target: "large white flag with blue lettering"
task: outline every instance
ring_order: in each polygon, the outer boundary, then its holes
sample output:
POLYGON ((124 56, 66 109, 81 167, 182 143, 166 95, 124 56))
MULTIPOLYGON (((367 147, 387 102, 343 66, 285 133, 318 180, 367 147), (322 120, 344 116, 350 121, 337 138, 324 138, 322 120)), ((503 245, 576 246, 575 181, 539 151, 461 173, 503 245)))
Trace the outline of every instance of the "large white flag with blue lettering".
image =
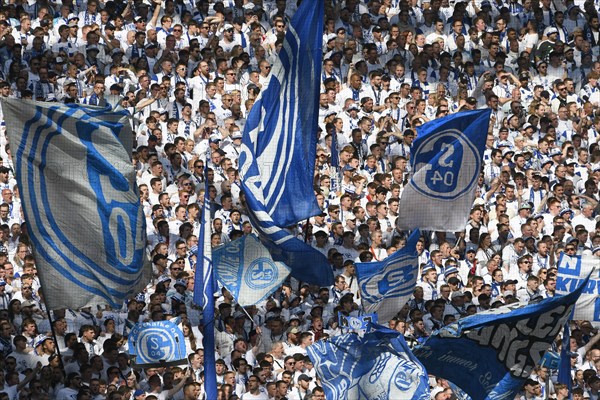
POLYGON ((588 284, 584 289, 576 304, 573 320, 585 320, 589 321, 596 326, 600 326, 600 258, 593 256, 569 256, 564 253, 562 253, 559 259, 558 266, 558 272, 556 282, 556 293, 564 295, 573 292, 577 286, 589 276, 589 280, 588 284))
POLYGON ((403 192, 400 202, 399 216, 396 221, 400 229, 414 229, 442 231, 460 231, 464 230, 473 201, 480 172, 491 113, 490 109, 461 112, 431 121, 417 128, 418 136, 413 145, 411 153, 411 162, 413 174, 403 192))
POLYGON ((132 135, 126 112, 112 112, 107 109, 81 107, 77 105, 60 105, 4 98, 1 103, 11 145, 16 177, 20 190, 23 208, 47 305, 50 309, 77 308, 98 304, 109 304, 118 308, 127 297, 142 290, 149 281, 151 270, 145 253, 146 231, 144 217, 135 180, 135 173, 129 154, 118 137, 132 135))
POLYGON ((213 251, 213 265, 217 280, 226 287, 239 304, 243 306, 255 305, 265 299, 278 288, 289 275, 290 268, 281 262, 274 261, 267 249, 254 234, 250 234, 236 240, 227 246, 223 246, 213 251))
POLYGON ((366 313, 377 313, 379 321, 386 322, 392 319, 402 308, 410 298, 414 291, 418 274, 418 252, 415 248, 421 232, 417 229, 410 236, 405 247, 401 248, 384 260, 379 262, 361 263, 356 263, 356 269, 362 304, 366 313))

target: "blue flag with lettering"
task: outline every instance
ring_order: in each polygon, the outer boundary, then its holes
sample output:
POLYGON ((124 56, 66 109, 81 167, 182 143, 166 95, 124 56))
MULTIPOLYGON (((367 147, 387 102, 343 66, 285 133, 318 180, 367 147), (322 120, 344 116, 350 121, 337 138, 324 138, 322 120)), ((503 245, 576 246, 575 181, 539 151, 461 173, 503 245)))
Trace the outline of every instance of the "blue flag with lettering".
POLYGON ((356 271, 362 304, 366 313, 377 313, 379 321, 386 322, 395 317, 410 298, 415 288, 418 272, 418 253, 416 247, 417 242, 420 236, 420 232, 417 228, 410 236, 407 241, 406 246, 398 250, 390 256, 382 261, 356 264, 356 271))
POLYGON ((307 348, 307 353, 314 365, 317 375, 320 379, 327 399, 349 400, 396 399, 429 400, 430 395, 427 371, 410 350, 401 333, 372 323, 368 332, 362 337, 354 333, 342 334, 327 340, 318 341, 307 348))
POLYGON ((322 49, 322 33, 324 9, 323 0, 315 0, 302 2, 291 22, 278 57, 273 64, 267 89, 261 92, 249 115, 245 126, 239 162, 242 187, 246 196, 249 217, 261 240, 271 253, 274 260, 283 262, 291 267, 293 276, 304 282, 327 286, 333 283, 332 271, 325 257, 284 228, 300 221, 321 213, 313 189, 316 148, 322 49))
POLYGON ((538 365, 569 317, 580 294, 587 280, 571 294, 546 299, 537 304, 515 303, 464 318, 437 331, 420 346, 416 347, 413 352, 431 374, 449 380, 458 386, 474 400, 493 399, 513 399, 534 369, 538 365))
POLYGON ((461 112, 431 121, 417 128, 418 135, 413 144, 411 154, 412 175, 402 194, 397 224, 400 229, 414 229, 442 231, 460 231, 464 230, 474 198, 481 167, 491 113, 490 109, 461 112))
POLYGON ((187 358, 185 340, 182 330, 174 323, 170 321, 156 321, 152 322, 139 323, 134 326, 128 337, 128 352, 133 358, 135 364, 144 367, 160 367, 172 365, 187 364, 187 358))
POLYGON ((216 279, 228 290, 241 306, 248 306, 257 304, 265 299, 278 288, 289 275, 290 268, 281 262, 273 261, 268 251, 253 233, 242 237, 232 242, 227 246, 221 246, 213 252, 213 263, 216 279))

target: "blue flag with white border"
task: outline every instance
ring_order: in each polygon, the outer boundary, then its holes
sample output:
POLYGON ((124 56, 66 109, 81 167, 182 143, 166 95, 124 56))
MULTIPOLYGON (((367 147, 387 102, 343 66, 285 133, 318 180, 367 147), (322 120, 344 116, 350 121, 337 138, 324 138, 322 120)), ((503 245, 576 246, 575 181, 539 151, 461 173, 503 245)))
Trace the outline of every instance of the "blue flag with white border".
POLYGON ((248 306, 257 304, 265 299, 278 288, 289 275, 290 268, 281 262, 273 261, 268 251, 254 234, 250 234, 237 239, 228 245, 217 248, 213 253, 213 265, 217 280, 228 290, 241 306, 248 306))
POLYGON ((322 33, 324 9, 323 0, 302 2, 291 22, 278 57, 273 64, 267 89, 262 92, 252 108, 245 125, 239 162, 242 187, 246 196, 249 217, 261 240, 271 253, 274 260, 283 262, 292 269, 292 276, 304 282, 325 286, 333 284, 333 275, 326 257, 300 240, 284 228, 320 213, 313 188, 316 148, 322 49, 322 33))
POLYGON ((307 353, 314 365, 317 375, 320 379, 327 399, 346 400, 399 399, 425 400, 430 398, 428 375, 423 366, 411 352, 401 333, 372 323, 369 330, 362 338, 354 333, 342 334, 327 340, 318 341, 307 348, 307 353))
POLYGON ((52 310, 67 308, 73 309, 102 304, 120 308, 124 300, 143 290, 150 280, 151 268, 145 251, 146 237, 145 219, 141 205, 129 148, 124 147, 131 142, 132 133, 126 111, 113 112, 108 108, 89 107, 3 98, 1 103, 12 151, 16 179, 20 190, 24 214, 48 308, 52 310))
POLYGON ((399 229, 414 229, 442 231, 463 231, 471 209, 480 172, 491 113, 490 109, 479 110, 461 112, 431 121, 417 128, 418 135, 412 147, 411 156, 412 175, 401 196, 400 203, 399 216, 396 220, 399 229))
POLYGON ((365 263, 356 263, 356 270, 363 308, 368 313, 377 313, 379 321, 386 322, 392 319, 402 308, 413 294, 418 276, 418 253, 416 247, 417 242, 420 236, 420 232, 417 228, 409 237, 405 246, 382 261, 365 263))
POLYGON ((461 319, 454 323, 444 327, 429 337, 424 343, 413 350, 414 354, 422 363, 430 374, 452 381, 474 400, 513 399, 537 365, 538 365, 571 314, 573 308, 587 280, 572 293, 547 299, 535 304, 517 303, 504 306, 461 319))

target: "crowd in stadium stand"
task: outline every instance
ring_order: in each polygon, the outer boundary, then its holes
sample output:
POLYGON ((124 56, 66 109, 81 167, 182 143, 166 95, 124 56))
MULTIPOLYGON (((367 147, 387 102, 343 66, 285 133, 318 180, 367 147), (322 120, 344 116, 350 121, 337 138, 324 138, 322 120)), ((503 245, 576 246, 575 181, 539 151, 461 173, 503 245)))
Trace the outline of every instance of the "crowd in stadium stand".
MULTIPOLYGON (((422 343, 432 332, 465 316, 517 301, 534 302, 555 295, 558 256, 562 253, 600 258, 599 186, 600 178, 600 41, 599 2, 590 0, 466 0, 326 0, 314 191, 322 213, 298 225, 293 233, 327 256, 335 276, 333 287, 318 287, 290 279, 266 301, 243 310, 225 289, 217 300, 215 316, 218 400, 314 400, 326 398, 306 349, 313 342, 341 334, 337 312, 353 317, 363 313, 354 263, 380 261, 405 245, 408 233, 395 228, 403 190, 411 175, 411 147, 422 123, 467 110, 491 108, 491 118, 477 193, 463 232, 424 232, 418 244, 420 277, 412 298, 391 321, 378 321, 402 333, 411 345, 422 343), (332 165, 332 152, 339 154, 339 165, 332 165)), ((0 96, 49 102, 120 106, 129 111, 135 136, 133 158, 148 234, 147 248, 154 274, 145 291, 117 309, 103 307, 47 312, 23 216, 4 124, 0 138, 0 400, 31 399, 155 400, 204 398, 202 311, 192 300, 203 196, 210 197, 213 249, 252 232, 237 167, 245 121, 258 95, 268 87, 271 67, 282 47, 285 33, 298 5, 295 0, 28 1, 0 5, 0 96), (179 367, 132 369, 127 351, 127 337, 135 323, 175 318, 184 333, 189 362, 179 367)), ((591 321, 572 321, 570 346, 573 388, 556 383, 556 371, 539 366, 526 382, 518 399, 598 399, 600 388, 600 335, 591 321)), ((446 380, 430 376, 432 400, 456 399, 446 380)))

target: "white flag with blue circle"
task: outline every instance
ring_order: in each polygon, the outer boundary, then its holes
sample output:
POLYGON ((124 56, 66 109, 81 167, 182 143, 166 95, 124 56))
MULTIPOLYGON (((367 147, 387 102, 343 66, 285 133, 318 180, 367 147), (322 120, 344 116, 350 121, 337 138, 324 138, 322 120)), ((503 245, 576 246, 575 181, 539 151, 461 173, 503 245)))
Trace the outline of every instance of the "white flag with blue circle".
POLYGON ((417 128, 418 136, 412 147, 411 156, 411 163, 413 174, 404 190, 400 201, 399 216, 396 220, 399 229, 414 229, 442 231, 460 231, 464 230, 473 201, 481 168, 491 113, 490 109, 461 112, 431 121, 417 128))
POLYGON ((226 287, 239 304, 243 306, 254 305, 264 300, 280 286, 289 274, 290 268, 281 262, 273 261, 269 252, 255 235, 249 234, 232 242, 227 246, 223 246, 213 251, 213 265, 217 280, 226 287))
POLYGON ((146 237, 145 219, 139 199, 134 170, 129 153, 119 138, 133 135, 125 111, 112 112, 107 108, 89 108, 77 105, 61 105, 3 98, 1 103, 11 145, 17 183, 20 189, 23 208, 47 305, 51 309, 70 308, 74 309, 97 304, 109 304, 118 308, 126 298, 141 291, 149 281, 151 271, 145 251, 146 237))

